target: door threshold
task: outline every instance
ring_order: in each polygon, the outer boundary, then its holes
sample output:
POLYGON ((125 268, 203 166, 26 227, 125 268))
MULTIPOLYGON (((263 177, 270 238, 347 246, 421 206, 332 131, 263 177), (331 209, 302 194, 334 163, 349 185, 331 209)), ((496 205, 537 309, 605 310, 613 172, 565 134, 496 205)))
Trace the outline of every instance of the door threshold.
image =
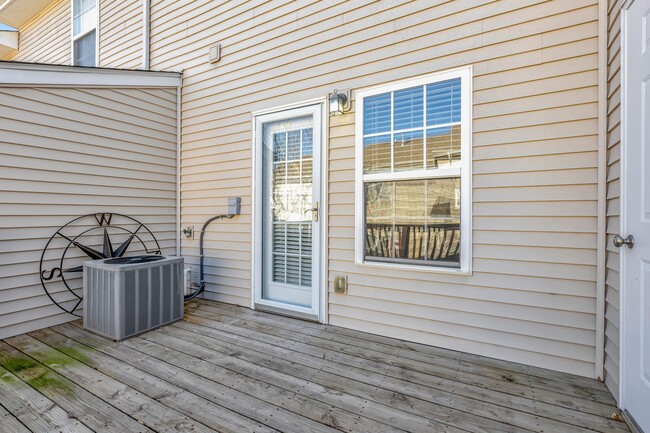
POLYGON ((283 316, 305 320, 313 322, 320 323, 318 315, 314 314, 288 310, 277 307, 267 305, 258 303, 255 303, 254 308, 257 311, 267 312, 283 316))

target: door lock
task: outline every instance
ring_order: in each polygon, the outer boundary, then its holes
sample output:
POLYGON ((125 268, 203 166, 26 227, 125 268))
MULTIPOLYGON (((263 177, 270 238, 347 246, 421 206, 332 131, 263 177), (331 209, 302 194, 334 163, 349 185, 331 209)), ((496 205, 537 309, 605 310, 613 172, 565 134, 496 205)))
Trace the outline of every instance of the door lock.
POLYGON ((312 212, 312 218, 314 222, 318 222, 319 216, 319 203, 317 202, 315 202, 314 207, 310 209, 305 210, 305 214, 307 212, 312 212))
POLYGON ((614 246, 619 248, 623 246, 623 245, 627 245, 629 249, 633 248, 635 242, 633 236, 629 235, 625 238, 619 235, 615 235, 613 239, 613 242, 614 246))

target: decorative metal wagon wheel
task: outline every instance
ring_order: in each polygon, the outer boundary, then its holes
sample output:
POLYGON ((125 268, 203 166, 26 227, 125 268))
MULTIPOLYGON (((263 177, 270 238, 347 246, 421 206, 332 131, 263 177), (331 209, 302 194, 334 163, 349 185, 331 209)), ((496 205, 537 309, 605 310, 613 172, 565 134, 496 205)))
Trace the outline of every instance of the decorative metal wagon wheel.
POLYGON ((132 217, 115 213, 95 213, 77 217, 59 228, 46 244, 41 256, 39 271, 41 284, 51 301, 65 312, 82 317, 76 312, 82 303, 82 291, 83 261, 92 260, 123 257, 127 251, 147 255, 160 255, 161 251, 159 243, 151 231, 143 224, 132 217))

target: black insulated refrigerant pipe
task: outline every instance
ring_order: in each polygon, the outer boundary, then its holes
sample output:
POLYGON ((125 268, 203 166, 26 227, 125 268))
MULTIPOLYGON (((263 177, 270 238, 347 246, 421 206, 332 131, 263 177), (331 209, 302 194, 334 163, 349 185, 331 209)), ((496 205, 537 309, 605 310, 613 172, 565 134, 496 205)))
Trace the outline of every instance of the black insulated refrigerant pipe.
POLYGON ((200 269, 199 286, 197 290, 193 293, 185 296, 185 301, 191 300, 203 292, 205 288, 204 265, 204 239, 205 231, 209 224, 214 221, 218 219, 228 219, 233 218, 234 214, 220 214, 222 215, 217 215, 207 220, 204 224, 201 230, 200 237, 200 269))

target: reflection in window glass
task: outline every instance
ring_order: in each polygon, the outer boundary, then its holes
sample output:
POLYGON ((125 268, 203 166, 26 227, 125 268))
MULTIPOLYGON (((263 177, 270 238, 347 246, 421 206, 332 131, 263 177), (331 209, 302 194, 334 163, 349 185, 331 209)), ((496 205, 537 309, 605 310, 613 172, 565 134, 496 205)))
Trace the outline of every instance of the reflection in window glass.
POLYGON ((373 182, 365 184, 365 216, 367 236, 366 239, 366 255, 381 257, 394 257, 393 240, 393 218, 394 196, 394 182, 373 182))
POLYGON ((426 85, 427 110, 426 117, 426 126, 432 126, 456 122, 460 122, 461 114, 461 80, 459 78, 426 85))
POLYGON ((73 0, 73 36, 76 36, 89 30, 96 27, 96 0, 73 0))
POLYGON ((365 259, 370 260, 383 261, 387 259, 396 262, 454 267, 460 267, 460 177, 448 178, 384 182, 366 182, 365 187, 365 259))
POLYGON ((423 135, 422 131, 412 131, 408 132, 396 133, 394 136, 394 171, 400 171, 416 169, 423 169, 424 149, 423 135))
MULTIPOLYGON (((364 201, 363 254, 357 248, 357 259, 362 260, 456 268, 461 268, 461 235, 460 231, 461 209, 461 177, 469 176, 469 170, 461 166, 461 146, 469 145, 470 137, 462 136, 462 121, 467 121, 462 98, 470 96, 461 94, 469 75, 461 71, 444 74, 445 79, 422 78, 389 85, 384 89, 371 89, 357 94, 363 111, 359 117, 362 134, 358 141, 363 144, 363 168, 359 187, 363 187, 364 201)), ((469 268, 468 257, 463 256, 463 269, 469 268)), ((470 236, 463 236, 464 243, 470 236)))
POLYGON ((426 140, 427 158, 426 165, 427 169, 434 169, 448 167, 454 165, 459 165, 461 160, 461 150, 460 125, 448 126, 450 127, 432 128, 427 130, 426 140))
POLYGON ((94 30, 86 35, 74 41, 75 65, 78 66, 86 66, 91 67, 95 66, 96 58, 96 35, 94 30))
POLYGON ((391 129, 391 97, 390 93, 364 98, 364 134, 372 134, 386 132, 391 129))
POLYGON ((97 34, 96 30, 97 24, 97 0, 73 0, 72 5, 73 10, 72 25, 73 55, 73 64, 77 66, 87 66, 92 67, 96 66, 96 50, 97 34))
POLYGON ((394 92, 394 111, 393 130, 397 130, 419 128, 423 126, 423 86, 416 87, 400 90, 394 92))
POLYGON ((389 172, 391 169, 391 142, 390 135, 383 135, 377 136, 366 137, 364 140, 364 173, 370 173, 389 172))
POLYGON ((268 200, 264 200, 264 214, 271 216, 270 229, 271 254, 269 258, 271 269, 270 274, 271 282, 301 286, 311 286, 312 215, 305 211, 312 207, 313 175, 313 128, 303 126, 311 124, 311 115, 302 118, 266 123, 263 130, 264 158, 264 193, 268 200))

